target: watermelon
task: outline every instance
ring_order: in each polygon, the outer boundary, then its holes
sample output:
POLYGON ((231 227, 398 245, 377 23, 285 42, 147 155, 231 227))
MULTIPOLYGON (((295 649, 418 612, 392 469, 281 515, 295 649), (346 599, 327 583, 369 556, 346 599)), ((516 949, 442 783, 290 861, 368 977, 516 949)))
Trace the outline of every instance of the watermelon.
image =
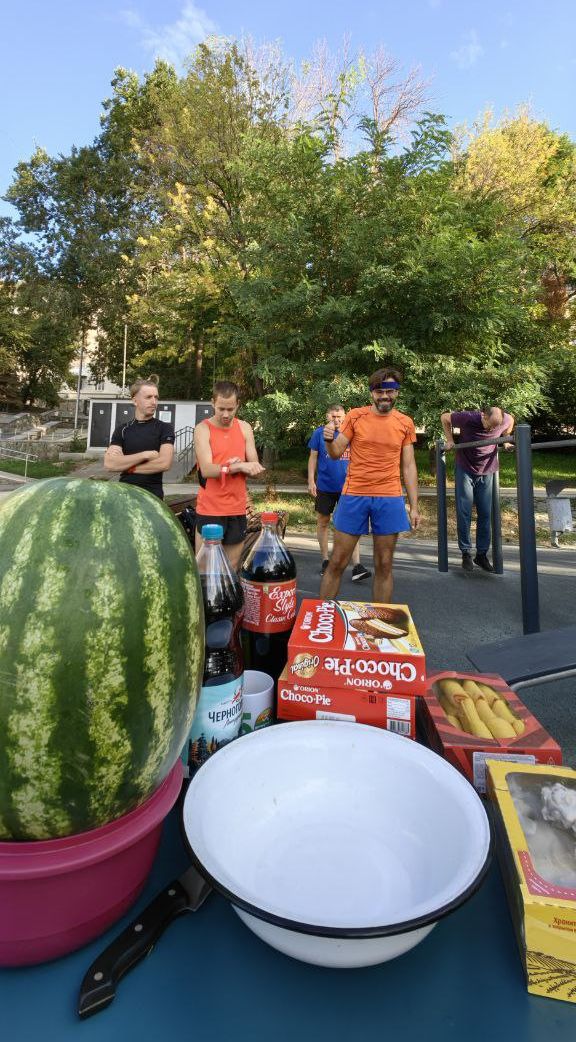
POLYGON ((0 506, 0 840, 24 840, 54 838, 88 830, 120 817, 147 799, 173 768, 190 729, 202 675, 204 652, 204 626, 201 590, 195 560, 185 533, 166 505, 153 495, 129 484, 59 477, 32 483, 8 496, 0 506))

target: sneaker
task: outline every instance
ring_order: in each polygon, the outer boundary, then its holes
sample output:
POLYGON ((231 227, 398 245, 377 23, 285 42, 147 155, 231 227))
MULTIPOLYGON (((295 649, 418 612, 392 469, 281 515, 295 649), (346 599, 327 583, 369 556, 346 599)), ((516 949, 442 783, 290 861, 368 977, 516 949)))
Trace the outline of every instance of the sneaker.
POLYGON ((472 555, 469 553, 462 553, 462 566, 464 570, 471 573, 474 569, 472 558, 472 555))
POLYGON ((320 570, 320 574, 323 576, 329 564, 329 559, 324 559, 322 562, 320 570))
POLYGON ((477 554, 474 558, 474 564, 475 564, 486 572, 493 573, 494 569, 486 554, 477 554))
POLYGON ((371 577, 372 573, 361 564, 359 563, 353 567, 352 574, 352 582, 357 582, 371 577))

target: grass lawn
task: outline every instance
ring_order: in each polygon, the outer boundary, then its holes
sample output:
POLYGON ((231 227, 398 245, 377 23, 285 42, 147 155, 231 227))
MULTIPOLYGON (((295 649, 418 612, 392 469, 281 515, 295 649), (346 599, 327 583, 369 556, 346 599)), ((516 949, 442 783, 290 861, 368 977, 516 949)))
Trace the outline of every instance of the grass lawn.
MULTIPOLYGON (((542 451, 535 450, 533 454, 533 474, 535 487, 544 487, 546 481, 555 478, 572 479, 576 485, 576 451, 570 450, 542 451)), ((264 482, 271 481, 280 484, 307 484, 308 451, 304 448, 300 450, 293 449, 274 464, 273 469, 264 476, 264 482)), ((417 448, 416 455, 420 485, 432 488, 436 484, 428 448, 417 448)), ((503 451, 500 454, 500 483, 502 487, 516 487, 515 452, 503 451)), ((447 453, 447 479, 452 485, 454 478, 454 453, 447 453)))
MULTIPOLYGON (((293 493, 273 493, 270 489, 267 493, 252 493, 251 499, 256 510, 283 510, 287 515, 287 530, 289 534, 316 534, 316 518, 312 497, 308 495, 293 493)), ((435 540, 437 536, 436 509, 436 501, 434 497, 422 497, 419 504, 421 515, 421 525, 418 531, 418 537, 427 540, 435 540)), ((502 532, 503 543, 517 544, 519 540, 518 525, 518 517, 514 501, 503 498, 501 502, 502 532)), ((544 503, 537 503, 536 524, 537 545, 550 546, 550 533, 547 521, 547 515, 544 503)), ((448 536, 451 541, 456 541, 455 500, 451 497, 447 500, 448 520, 448 536)), ((563 546, 576 544, 576 532, 562 534, 560 541, 563 546)))
MULTIPOLYGON (((568 450, 544 451, 535 450, 532 455, 534 487, 544 487, 547 480, 560 478, 571 479, 576 485, 576 452, 568 450)), ((500 486, 505 487, 516 487, 515 452, 503 451, 500 454, 500 486)), ((429 487, 435 485, 435 478, 431 471, 430 453, 425 449, 417 449, 416 454, 420 484, 429 487)), ((450 484, 454 482, 454 453, 447 453, 447 479, 450 484)))
MULTIPOLYGON (((56 463, 49 461, 42 460, 38 461, 29 461, 26 473, 29 478, 46 478, 66 475, 76 469, 76 462, 71 460, 63 462, 56 463)), ((7 473, 24 476, 25 472, 25 461, 4 458, 0 456, 0 471, 7 473)))

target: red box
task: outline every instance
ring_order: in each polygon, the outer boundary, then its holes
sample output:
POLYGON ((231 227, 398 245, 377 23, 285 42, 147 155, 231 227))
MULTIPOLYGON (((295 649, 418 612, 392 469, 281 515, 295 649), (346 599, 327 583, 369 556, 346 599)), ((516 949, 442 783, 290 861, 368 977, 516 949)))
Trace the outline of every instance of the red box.
POLYGON ((562 764, 562 753, 559 746, 530 711, 499 675, 466 674, 449 671, 431 673, 428 678, 428 689, 417 707, 418 725, 429 745, 461 771, 473 784, 480 793, 486 793, 486 759, 507 760, 520 763, 558 765, 562 764), (472 681, 488 685, 505 701, 513 716, 524 725, 523 733, 514 738, 488 738, 478 737, 452 725, 439 701, 440 691, 438 682, 447 679, 459 681, 472 681))
POLYGON ((391 605, 356 602, 306 599, 302 601, 288 645, 287 676, 292 680, 321 687, 375 690, 413 695, 422 694, 426 688, 425 656, 408 608, 404 605, 391 605))
POLYGON ((335 719, 368 724, 386 729, 415 739, 415 708, 416 698, 405 694, 395 694, 376 689, 356 689, 319 687, 312 681, 290 679, 286 667, 277 682, 277 718, 284 720, 317 719, 335 719))

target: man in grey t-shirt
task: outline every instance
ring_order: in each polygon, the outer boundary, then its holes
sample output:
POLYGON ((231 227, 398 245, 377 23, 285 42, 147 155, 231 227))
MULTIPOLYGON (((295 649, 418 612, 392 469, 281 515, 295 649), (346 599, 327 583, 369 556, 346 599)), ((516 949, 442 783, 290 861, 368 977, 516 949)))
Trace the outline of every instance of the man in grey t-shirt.
MULTIPOLYGON (((455 485, 458 542, 462 557, 462 566, 467 571, 473 571, 474 564, 489 572, 494 572, 493 567, 487 555, 491 538, 491 519, 493 476, 498 469, 498 445, 480 445, 475 448, 456 450, 455 485), (472 559, 471 529, 472 508, 475 504, 477 514, 476 537, 476 556, 472 559)), ((458 440, 462 443, 502 437, 510 433, 514 425, 514 417, 498 406, 487 406, 480 410, 446 412, 440 415, 447 448, 454 448, 454 431, 459 430, 458 440)))

